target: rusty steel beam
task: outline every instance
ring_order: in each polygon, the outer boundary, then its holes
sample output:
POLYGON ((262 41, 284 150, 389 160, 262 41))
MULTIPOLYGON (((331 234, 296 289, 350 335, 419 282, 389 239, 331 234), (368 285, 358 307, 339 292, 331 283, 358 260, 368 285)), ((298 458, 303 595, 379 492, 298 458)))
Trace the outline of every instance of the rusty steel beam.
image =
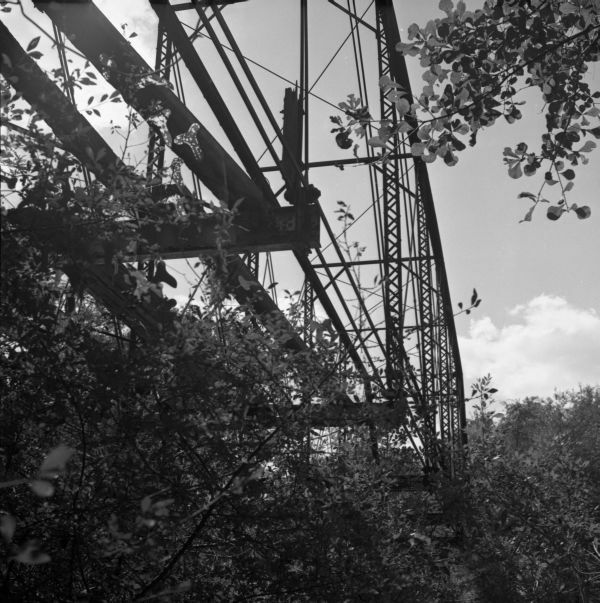
MULTIPOLYGON (((33 4, 48 15, 80 50, 103 74, 109 83, 120 91, 125 101, 138 111, 156 130, 164 134, 164 141, 223 203, 231 207, 236 200, 243 199, 240 211, 251 225, 259 226, 264 223, 264 215, 273 211, 272 202, 213 138, 169 88, 167 82, 157 80, 153 71, 131 47, 97 7, 87 0, 58 3, 47 3, 36 0, 33 4), (185 136, 192 144, 176 144, 177 136, 185 136)), ((345 331, 343 323, 306 256, 304 250, 295 250, 296 259, 311 282, 319 300, 338 331, 342 341, 357 368, 366 379, 367 373, 351 339, 345 331)), ((228 263, 235 266, 233 273, 239 274, 244 270, 234 258, 229 258, 228 263)), ((244 298, 244 291, 235 285, 235 296, 244 298)), ((277 307, 272 303, 274 313, 277 307)), ((306 194, 310 198, 310 189, 306 194)))
MULTIPOLYGON (((63 145, 105 185, 116 190, 126 185, 128 178, 141 179, 130 171, 116 156, 112 150, 86 119, 71 105, 60 90, 25 52, 3 23, 0 23, 0 42, 5 58, 1 63, 2 74, 33 108, 38 111, 63 145)), ((89 275, 89 289, 106 307, 124 320, 130 327, 138 329, 144 339, 163 330, 162 321, 171 322, 173 314, 163 315, 164 300, 152 293, 152 300, 161 310, 155 317, 151 307, 144 307, 128 295, 135 278, 128 276, 128 269, 121 265, 114 276, 112 266, 92 265, 88 262, 85 267, 86 284, 89 275)), ((238 257, 227 257, 227 276, 224 282, 226 293, 234 295, 240 304, 249 304, 258 314, 269 318, 269 323, 278 322, 287 326, 289 345, 296 350, 304 349, 304 344, 265 290, 254 279, 252 274, 238 257)), ((49 225, 42 215, 34 219, 41 240, 49 231, 43 227, 49 225)))
MULTIPOLYGON (((0 46, 2 50, 0 69, 3 76, 43 118, 60 141, 63 149, 69 151, 87 168, 99 175, 106 186, 119 190, 127 179, 134 177, 129 169, 121 163, 111 149, 83 116, 77 112, 58 88, 26 53, 2 22, 0 22, 0 46)), ((82 280, 87 289, 116 316, 120 318, 144 340, 154 338, 170 325, 173 316, 169 309, 167 300, 150 291, 148 303, 140 304, 131 293, 135 277, 131 277, 131 271, 121 264, 116 265, 92 266, 87 263, 70 262, 63 268, 68 276, 75 280, 82 280)), ((29 224, 31 234, 43 248, 50 244, 46 237, 49 224, 45 212, 39 212, 29 224)), ((12 221, 22 221, 17 208, 7 217, 12 221)), ((63 235, 63 244, 69 239, 63 235)))
POLYGON ((261 190, 174 93, 167 82, 161 79, 123 37, 98 8, 93 3, 86 1, 56 2, 44 2, 37 0, 33 4, 51 19, 121 95, 127 104, 134 108, 162 138, 165 145, 171 148, 225 206, 231 208, 242 199, 239 212, 259 225, 271 208, 261 190))
MULTIPOLYGON (((96 65, 103 70, 109 81, 116 82, 126 101, 133 105, 164 137, 165 142, 170 143, 174 149, 225 205, 230 205, 241 191, 247 191, 242 212, 249 222, 260 222, 272 212, 272 207, 242 169, 224 152, 184 106, 180 103, 165 84, 153 78, 153 74, 134 62, 128 62, 132 57, 132 50, 117 32, 117 40, 104 26, 106 22, 84 19, 82 25, 80 8, 88 9, 92 4, 75 2, 65 3, 68 16, 63 17, 73 28, 64 25, 56 14, 64 11, 59 4, 46 5, 37 1, 37 6, 53 13, 59 25, 76 45, 86 46, 94 41, 110 43, 100 48, 110 52, 114 41, 117 54, 107 55, 96 48, 96 65), (93 32, 88 40, 81 40, 89 32, 93 32), (119 64, 124 55, 127 60, 119 64), (77 14, 74 20, 72 10, 77 14), (216 155, 209 155, 213 149, 216 155), (210 173, 214 167, 217 173, 210 173), (155 92, 159 98, 156 103, 155 92), (210 156, 212 161, 205 161, 210 156)), ((254 279, 240 258, 229 256, 227 260, 224 280, 227 290, 233 293, 239 302, 251 305, 267 326, 293 349, 306 350, 304 343, 291 327, 267 293, 254 279)), ((102 267, 91 266, 90 279, 98 289, 114 282, 111 272, 102 273, 102 267)), ((116 178, 110 167, 105 171, 97 160, 99 154, 92 152, 91 170, 104 182, 107 173, 116 178)), ((371 404, 352 404, 350 414, 362 413, 367 421, 373 422, 371 404)), ((77 155, 81 154, 80 139, 71 144, 77 155)), ((114 293, 119 304, 123 301, 123 292, 117 289, 114 293)), ((58 105, 55 110, 68 111, 65 106, 58 105)), ((157 322, 159 332, 163 324, 159 318, 157 322)), ((31 102, 34 106, 39 99, 33 98, 31 102)), ((334 420, 321 418, 321 422, 334 420)))

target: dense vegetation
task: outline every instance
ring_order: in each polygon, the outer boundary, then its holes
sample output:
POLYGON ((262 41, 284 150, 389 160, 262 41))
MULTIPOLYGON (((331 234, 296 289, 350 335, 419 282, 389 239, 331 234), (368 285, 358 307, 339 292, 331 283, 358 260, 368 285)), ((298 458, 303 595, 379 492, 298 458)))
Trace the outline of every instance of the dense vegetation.
MULTIPOLYGON (((321 327, 312 353, 291 352, 285 330, 258 328, 251 309, 230 304, 218 285, 219 262, 207 263, 203 301, 181 307, 164 336, 143 342, 88 295, 76 277, 83 270, 81 240, 111 240, 117 233, 134 237, 124 217, 131 217, 133 200, 139 213, 150 212, 144 185, 133 177, 118 195, 99 184, 85 186, 74 159, 65 155, 34 125, 29 135, 10 133, 3 142, 2 237, 0 326, 0 599, 11 601, 384 601, 600 601, 600 389, 588 388, 562 394, 554 400, 526 399, 497 414, 488 380, 475 389, 475 415, 469 426, 469 467, 463 478, 450 482, 441 474, 432 474, 420 489, 403 488, 402 476, 422 470, 397 428, 380 438, 378 455, 374 457, 369 430, 363 426, 314 429, 315 399, 324 406, 340 404, 340 389, 352 394, 356 376, 348 371, 334 335, 321 327), (38 225, 21 219, 15 208, 51 211, 78 224, 58 253, 38 225)), ((438 45, 425 42, 443 33, 450 37, 466 13, 443 2, 449 16, 424 37, 421 31, 406 52, 437 52, 438 45)), ((572 41, 581 44, 597 29, 589 3, 552 3, 565 21, 581 14, 583 33, 572 41)), ((23 112, 7 85, 2 119, 23 112)), ((562 148, 572 155, 575 138, 564 134, 562 148)), ((138 286, 133 303, 141 303, 150 292, 138 286)), ((553 168, 569 180, 552 149, 553 168)), ((552 109, 557 114, 570 110, 562 101, 552 109)), ((465 78, 450 75, 453 86, 463 86, 465 78)), ((591 118, 587 104, 576 117, 591 118)), ((524 151, 519 163, 535 164, 524 151)), ((572 132, 561 120, 553 129, 572 132)), ((291 305, 290 320, 298 318, 298 308, 291 305)), ((493 13, 476 16, 486 25, 493 13)), ((504 105, 517 117, 509 97, 504 105)), ((156 281, 151 292, 162 294, 156 281)), ((159 222, 164 215, 145 216, 159 222)))
POLYGON ((600 595, 600 407, 600 388, 584 388, 579 391, 562 394, 554 400, 526 399, 508 406, 504 415, 494 421, 492 412, 483 407, 469 427, 471 446, 471 479, 467 504, 472 506, 472 512, 465 517, 468 546, 472 555, 470 563, 475 570, 484 601, 596 601, 600 595))
MULTIPOLYGON (((284 345, 288 337, 256 330, 250 309, 232 307, 220 294, 214 278, 203 303, 179 311, 173 330, 149 344, 135 338, 60 272, 67 259, 42 245, 38 231, 20 226, 18 220, 2 219, 1 389, 2 475, 0 485, 0 529, 3 537, 2 596, 15 601, 111 601, 162 596, 164 600, 381 601, 449 601, 471 592, 484 601, 594 601, 600 596, 600 391, 592 388, 565 394, 556 401, 527 400, 509 407, 501 418, 488 409, 493 391, 485 380, 475 392, 479 404, 470 427, 470 470, 468 479, 448 484, 442 475, 432 477, 426 488, 412 491, 399 488, 400 476, 420 470, 397 430, 381 441, 378 461, 373 458, 368 430, 359 426, 315 431, 311 426, 311 401, 318 393, 322 404, 339 404, 339 384, 351 387, 354 375, 342 373, 337 342, 324 329, 314 354, 293 353, 284 345), (326 377, 337 372, 332 386, 324 387, 326 377)), ((50 169, 58 158, 39 152, 20 176, 25 206, 33 195, 37 204, 56 203, 58 171, 50 169)), ((82 215, 98 200, 98 192, 75 186, 71 200, 82 215)), ((113 224, 96 213, 92 224, 99 234, 113 224)))
MULTIPOLYGON (((26 236, 3 222, 2 299, 2 405, 1 410, 3 471, 0 498, 3 544, 2 597, 17 601, 123 600, 164 592, 164 600, 414 601, 459 600, 460 593, 478 593, 481 601, 595 601, 600 594, 600 390, 591 388, 565 394, 553 402, 531 399, 509 406, 504 416, 494 418, 480 390, 480 404, 470 425, 471 465, 469 481, 449 484, 441 476, 423 491, 399 491, 397 477, 415 468, 410 453, 391 439, 383 442, 379 465, 371 457, 368 437, 358 429, 343 429, 331 435, 326 449, 310 431, 308 409, 296 403, 315 389, 310 358, 288 353, 277 341, 252 329, 249 314, 223 308, 181 316, 177 331, 151 347, 119 340, 109 319, 84 296, 70 315, 63 312, 64 287, 26 236)), ((332 354, 322 349, 323 362, 334 362, 332 354)))

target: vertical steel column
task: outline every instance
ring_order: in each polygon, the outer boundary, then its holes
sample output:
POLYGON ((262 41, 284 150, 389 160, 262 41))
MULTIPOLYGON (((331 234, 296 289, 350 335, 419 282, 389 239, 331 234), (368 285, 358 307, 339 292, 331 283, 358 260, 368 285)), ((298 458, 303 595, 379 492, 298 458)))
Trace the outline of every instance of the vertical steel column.
MULTIPOLYGON (((402 334, 403 318, 401 259, 401 201, 399 185, 400 177, 400 167, 398 158, 391 158, 384 163, 375 165, 382 183, 383 221, 383 230, 385 234, 382 249, 384 284, 384 307, 386 330, 386 384, 390 398, 397 398, 403 388, 403 339, 402 334)), ((379 77, 392 76, 390 67, 389 46, 382 20, 382 11, 377 7, 377 30, 379 77)), ((381 119, 389 121, 393 125, 397 123, 395 106, 382 91, 380 95, 381 119)), ((388 141, 386 151, 394 152, 400 142, 397 135, 388 141)))
MULTIPOLYGON (((299 91, 299 100, 302 112, 301 129, 301 137, 303 145, 303 152, 301 156, 303 160, 303 173, 305 182, 308 182, 309 146, 309 74, 308 51, 308 21, 307 0, 301 0, 300 5, 300 68, 299 91)), ((314 319, 314 307, 315 293, 310 279, 305 275, 304 283, 303 304, 303 319, 304 341, 312 348, 312 326, 314 319)))
MULTIPOLYGON (((450 449, 463 446, 464 406, 460 361, 438 228, 426 167, 420 159, 416 158, 412 167, 414 171, 413 185, 409 182, 408 169, 403 170, 403 183, 398 180, 399 173, 397 165, 389 168, 390 160, 383 167, 384 197, 384 227, 388 239, 385 245, 385 257, 389 265, 394 252, 399 266, 402 260, 401 232, 396 223, 399 219, 400 205, 394 203, 394 197, 401 190, 409 193, 405 200, 407 245, 409 250, 417 259, 410 267, 415 310, 419 360, 418 375, 418 396, 412 400, 422 429, 421 440, 428 463, 433 466, 443 464, 451 473, 459 462, 454 452, 442 459, 444 445, 450 449)), ((380 76, 387 75, 403 87, 412 102, 412 97, 405 60, 395 49, 400 37, 392 0, 376 0, 380 63, 380 76)), ((390 278, 386 292, 386 309, 387 339, 392 338, 391 352, 405 353, 402 339, 403 311, 394 307, 395 303, 401 307, 401 274, 397 276, 388 264, 385 268, 386 277, 390 278), (393 346, 400 325, 400 343, 393 346), (397 293, 394 287, 398 282, 400 289, 397 293)), ((381 117, 395 123, 395 109, 382 93, 381 117)), ((417 141, 416 133, 412 133, 405 146, 417 141)), ((387 361, 395 360, 392 355, 387 361)))
MULTIPOLYGON (((161 183, 162 179, 164 164, 164 153, 165 149, 159 134, 152 128, 150 128, 148 147, 147 170, 146 175, 148 183, 155 185, 161 183)), ((173 47, 163 23, 159 22, 158 28, 155 65, 155 73, 167 81, 170 81, 172 59, 173 57, 173 47)))
POLYGON ((439 377, 435 360, 437 345, 435 334, 439 317, 434 314, 434 295, 439 294, 434 287, 432 270, 434 261, 431 256, 428 224, 421 200, 421 191, 415 201, 417 224, 417 253, 420 258, 414 266, 418 275, 416 285, 418 297, 415 301, 418 311, 419 318, 421 389, 422 397, 419 410, 424 426, 425 440, 423 444, 426 456, 432 459, 435 454, 437 399, 439 377))
POLYGON ((453 474, 460 460, 460 455, 457 455, 456 437, 460 446, 460 432, 456 423, 457 414, 454 410, 456 405, 456 394, 452 391, 453 379, 452 375, 453 369, 452 355, 449 348, 448 331, 444 326, 447 319, 445 312, 444 304, 440 304, 439 311, 439 320, 442 326, 439 330, 439 337, 438 341, 440 369, 440 384, 438 406, 439 433, 445 451, 450 457, 450 469, 453 474))
POLYGON ((254 277, 257 281, 259 278, 259 254, 256 252, 251 252, 243 255, 242 259, 247 266, 254 277))

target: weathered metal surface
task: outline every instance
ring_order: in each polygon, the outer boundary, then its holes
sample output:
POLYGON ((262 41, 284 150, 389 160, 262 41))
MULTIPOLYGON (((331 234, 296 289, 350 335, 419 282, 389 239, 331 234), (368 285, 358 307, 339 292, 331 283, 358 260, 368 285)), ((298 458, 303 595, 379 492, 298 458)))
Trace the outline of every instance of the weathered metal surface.
MULTIPOLYGON (((419 158, 414 158, 415 177, 410 191, 402 190, 400 177, 402 158, 390 158, 380 169, 383 178, 385 199, 387 254, 386 325, 388 336, 388 367, 392 388, 405 378, 405 360, 403 356, 403 340, 404 321, 402 297, 404 287, 402 270, 410 270, 416 284, 419 334, 419 372, 414 405, 419 421, 423 426, 423 445, 427 456, 434 465, 442 464, 451 472, 461 467, 464 453, 466 422, 461 364, 442 247, 426 164, 419 158), (420 258, 408 267, 402 261, 403 250, 407 245, 402 238, 401 215, 403 211, 412 214, 412 231, 408 235, 414 243, 410 254, 420 258)), ((379 52, 380 76, 389 77, 399 84, 412 102, 412 94, 404 56, 395 50, 401 39, 392 0, 376 0, 379 37, 379 52)), ((395 103, 382 92, 381 99, 382 118, 396 124, 395 103)), ((390 139, 389 150, 395 152, 402 148, 397 137, 390 139)), ((408 145, 419 141, 416 130, 408 136, 408 145)))
POLYGON ((113 26, 99 9, 92 2, 75 2, 61 3, 36 1, 35 6, 50 17, 68 38, 122 95, 125 102, 136 110, 161 136, 164 144, 172 149, 226 207, 233 208, 241 199, 240 213, 259 216, 267 213, 271 206, 260 189, 206 129, 203 125, 173 92, 168 82, 156 75, 152 69, 113 26))
MULTIPOLYGON (((465 423, 461 370, 443 257, 426 167, 419 159, 414 160, 415 177, 410 183, 402 180, 399 162, 411 160, 409 152, 398 152, 395 146, 387 164, 377 168, 385 187, 384 207, 387 242, 380 261, 385 267, 385 349, 388 362, 387 381, 390 402, 405 413, 400 422, 409 426, 424 446, 428 465, 444 465, 452 471, 460 467, 465 423), (405 325, 405 281, 402 274, 409 274, 415 289, 416 325, 405 325), (404 345, 404 335, 409 329, 419 333, 419 366, 415 371, 411 368, 404 345), (413 229, 408 232, 412 247, 404 249, 400 221, 409 213, 413 229), (406 400, 414 410, 412 418, 407 415, 406 400), (450 449, 450 458, 443 458, 450 449)), ((232 117, 222 110, 219 119, 243 161, 247 174, 227 155, 223 155, 203 126, 176 98, 164 81, 159 80, 97 9, 87 2, 71 2, 66 6, 36 2, 38 7, 48 13, 67 34, 153 127, 159 140, 173 149, 227 207, 244 197, 241 212, 247 225, 259 235, 259 225, 276 210, 277 204, 261 178, 247 177, 256 173, 256 162, 244 152, 243 142, 232 128, 232 117)), ((344 325, 330 296, 340 271, 332 270, 334 264, 319 260, 329 276, 325 284, 315 274, 315 267, 297 250, 296 256, 315 292, 339 333, 358 369, 368 378, 372 368, 358 355, 363 330, 344 325)), ((388 75, 410 91, 404 59, 394 50, 399 37, 392 0, 375 0, 381 74, 388 75)), ((273 316, 279 311, 239 258, 229 256, 225 280, 240 302, 249 299, 262 317, 273 316)), ((339 425, 344 415, 360 423, 384 420, 370 415, 358 405, 341 406, 339 412, 330 408, 316 410, 321 426, 339 425)), ((183 249, 196 243, 189 226, 169 225, 166 231, 158 236, 164 249, 184 238, 183 249)), ((299 162, 295 153, 286 158, 278 166, 289 185, 297 175, 299 162)), ((191 64, 198 64, 188 39, 180 41, 178 48, 191 64)), ((394 120, 393 107, 382 98, 382 117, 394 120)), ((294 136, 284 131, 285 148, 295 147, 294 136)), ((171 7, 164 1, 154 7, 167 6, 168 18, 184 6, 171 7)), ((210 77, 199 84, 203 91, 210 90, 210 77)), ((175 39, 175 22, 171 21, 168 34, 175 39)), ((372 327, 372 342, 378 337, 378 327, 372 327)), ((202 4, 190 3, 200 14, 202 4)), ((220 103, 217 92, 212 101, 215 106, 220 103)), ((201 69, 191 68, 192 75, 197 76, 201 69)), ((298 349, 303 349, 303 343, 297 338, 298 349)), ((355 18, 355 12, 342 9, 355 18)))
MULTIPOLYGON (((3 52, 10 62, 2 61, 2 74, 44 118, 62 144, 64 149, 70 152, 105 185, 117 193, 122 188, 126 189, 130 181, 138 179, 118 158, 85 118, 72 107, 59 89, 41 70, 27 54, 4 25, 0 22, 0 40, 3 52)), ((92 265, 95 261, 81 245, 82 260, 87 257, 85 266, 80 264, 77 269, 80 273, 78 277, 106 307, 116 315, 121 317, 145 339, 162 331, 166 326, 162 322, 171 323, 173 315, 163 313, 164 305, 160 296, 151 291, 150 298, 160 309, 157 315, 153 315, 152 304, 146 307, 136 298, 131 296, 137 281, 128 268, 122 265, 115 267, 92 265)), ((235 296, 240 303, 247 303, 259 314, 287 326, 289 344, 296 349, 303 349, 302 340, 293 330, 281 312, 239 258, 231 257, 227 260, 227 277, 224 281, 225 291, 235 296), (254 285, 250 290, 241 284, 253 281, 254 285)), ((51 219, 48 214, 40 213, 31 221, 42 244, 60 244, 55 249, 63 254, 69 252, 65 244, 71 239, 57 231, 57 238, 50 237, 52 220, 58 228, 57 215, 51 219)), ((74 225, 69 227, 63 223, 59 227, 73 231, 74 225)))

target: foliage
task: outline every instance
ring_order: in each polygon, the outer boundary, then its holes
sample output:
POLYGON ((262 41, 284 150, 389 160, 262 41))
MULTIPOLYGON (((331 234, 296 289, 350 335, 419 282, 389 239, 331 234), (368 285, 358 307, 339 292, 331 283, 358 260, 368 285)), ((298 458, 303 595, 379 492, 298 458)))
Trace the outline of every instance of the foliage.
MULTIPOLYGON (((463 1, 442 0, 439 5, 447 16, 429 21, 423 28, 414 23, 408 29, 408 41, 398 44, 397 49, 405 55, 419 58, 425 84, 421 93, 412 98, 410 91, 388 77, 381 78, 380 86, 396 107, 397 119, 380 121, 377 135, 368 139, 370 146, 384 148, 396 134, 409 137, 413 154, 429 164, 439 157, 450 167, 458 162, 458 153, 475 144, 480 131, 493 125, 501 118, 512 124, 522 119, 520 93, 529 88, 538 89, 542 96, 546 121, 546 130, 536 151, 526 141, 504 149, 504 161, 512 179, 543 172, 544 176, 537 193, 523 192, 519 196, 534 202, 522 221, 530 221, 537 203, 550 203, 543 195, 547 187, 559 186, 558 200, 547 208, 547 218, 556 221, 563 213, 573 211, 580 220, 590 217, 590 207, 567 202, 567 193, 574 187, 575 167, 588 162, 588 154, 597 146, 592 138, 600 138, 600 91, 591 89, 586 79, 589 64, 600 59, 600 33, 599 4, 594 0, 534 0, 527 2, 512 0, 486 1, 481 9, 468 11, 463 1)), ((350 101, 339 105, 346 115, 346 124, 338 117, 332 119, 338 125, 336 139, 343 149, 351 146, 351 132, 364 136, 366 125, 372 120, 367 109, 351 95, 350 101)))
POLYGON ((475 419, 470 427, 472 462, 466 525, 466 548, 472 551, 468 562, 477 578, 480 592, 485 601, 544 601, 596 601, 600 595, 600 557, 597 550, 600 537, 600 475, 600 389, 585 388, 579 391, 561 394, 555 402, 531 398, 509 405, 504 416, 498 417, 490 406, 491 397, 481 403, 475 419))
MULTIPOLYGON (((439 553, 431 542, 426 514, 432 498, 428 492, 402 493, 397 486, 399 473, 415 473, 420 468, 397 433, 381 439, 378 464, 374 461, 367 427, 314 428, 313 417, 322 408, 340 405, 340 388, 351 395, 356 376, 346 370, 336 343, 324 326, 311 352, 291 353, 286 330, 273 323, 267 331, 258 330, 251 308, 233 305, 219 289, 217 274, 224 262, 214 261, 202 304, 190 303, 173 316, 173 327, 154 339, 142 339, 89 295, 77 277, 99 260, 89 253, 89 243, 139 239, 138 219, 162 225, 173 217, 168 207, 152 205, 143 180, 131 170, 123 175, 118 193, 97 182, 85 184, 73 158, 58 149, 40 127, 26 133, 8 133, 3 161, 2 282, 0 346, 2 458, 0 489, 1 579, 3 599, 47 601, 144 599, 233 601, 257 598, 276 601, 432 599, 452 590, 439 553), (54 218, 43 223, 23 220, 32 210, 54 218)), ((163 296, 162 286, 132 271, 137 284, 131 305, 144 305, 148 287, 163 296)), ((17 110, 31 120, 31 109, 17 107, 14 95, 2 109, 11 120, 17 110)), ((112 265, 123 258, 123 248, 107 245, 104 261, 112 265)))
POLYGON ((5 223, 3 256, 2 363, 4 485, 0 493, 6 552, 11 559, 4 569, 4 595, 42 601, 64 601, 82 597, 107 600, 165 591, 165 599, 189 591, 190 600, 240 600, 259 596, 276 600, 343 600, 352 596, 397 598, 411 591, 417 600, 425 600, 444 584, 431 545, 414 537, 425 523, 423 494, 406 498, 392 491, 398 471, 414 462, 392 446, 381 465, 374 465, 361 431, 335 433, 324 450, 319 431, 312 436, 313 453, 309 455, 310 415, 297 401, 312 394, 328 358, 324 350, 317 368, 309 357, 292 356, 282 343, 255 331, 249 313, 221 307, 218 321, 209 308, 180 318, 178 331, 149 347, 120 338, 109 318, 84 297, 79 311, 66 316, 58 302, 63 294, 52 272, 43 269, 40 255, 5 223), (66 450, 75 450, 63 473, 46 477, 53 491, 41 491, 32 479, 66 450))
MULTIPOLYGON (((1 594, 5 600, 65 601, 162 600, 243 601, 257 599, 276 601, 456 601, 461 591, 454 573, 464 563, 454 525, 466 503, 456 484, 432 475, 427 488, 407 489, 401 478, 422 470, 396 430, 380 436, 376 463, 370 427, 352 424, 337 428, 314 426, 321 410, 341 406, 341 391, 351 394, 357 376, 347 370, 331 330, 317 323, 314 350, 294 354, 287 345, 288 332, 275 323, 261 331, 250 307, 232 305, 218 286, 222 257, 207 267, 204 301, 172 312, 172 328, 153 338, 143 339, 91 297, 77 276, 100 260, 88 254, 91 242, 140 241, 139 225, 148 222, 160 226, 173 219, 173 207, 150 200, 143 180, 131 169, 124 172, 118 192, 97 183, 85 183, 74 159, 56 147, 52 138, 33 125, 29 133, 11 133, 4 139, 2 243, 0 325, 0 423, 2 470, 0 486, 1 594), (32 210, 54 218, 42 224, 19 219, 32 210)), ((597 433, 589 427, 597 418, 598 398, 582 397, 564 416, 560 455, 545 450, 531 470, 506 443, 517 433, 509 420, 497 427, 490 418, 474 441, 473 481, 467 490, 467 541, 485 562, 479 574, 490 577, 489 566, 516 559, 514 582, 522 592, 538 594, 530 578, 541 558, 548 568, 541 577, 560 575, 570 593, 574 574, 587 589, 595 569, 589 533, 589 500, 597 494, 598 462, 580 463, 597 444, 597 433), (496 492, 495 483, 508 484, 513 475, 522 497, 531 475, 541 495, 535 522, 541 522, 557 483, 571 496, 561 539, 569 544, 570 566, 564 572, 553 540, 527 549, 490 520, 489 502, 494 495, 529 537, 532 521, 508 486, 496 492), (491 451, 502 453, 503 465, 487 462, 491 451)), ((132 270, 136 284, 131 306, 142 307, 150 291, 163 296, 161 281, 132 270)), ((35 124, 39 118, 9 94, 2 118, 19 116, 35 124)), ((546 438, 529 433, 511 445, 527 451, 546 446, 546 438)), ((115 267, 124 258, 123 247, 108 245, 104 262, 115 267)), ((485 379, 477 390, 483 414, 492 390, 485 379)), ((348 206, 340 206, 343 220, 352 219, 348 206)), ((480 301, 474 290, 470 307, 480 301)), ((531 431, 542 422, 531 420, 531 431)))

